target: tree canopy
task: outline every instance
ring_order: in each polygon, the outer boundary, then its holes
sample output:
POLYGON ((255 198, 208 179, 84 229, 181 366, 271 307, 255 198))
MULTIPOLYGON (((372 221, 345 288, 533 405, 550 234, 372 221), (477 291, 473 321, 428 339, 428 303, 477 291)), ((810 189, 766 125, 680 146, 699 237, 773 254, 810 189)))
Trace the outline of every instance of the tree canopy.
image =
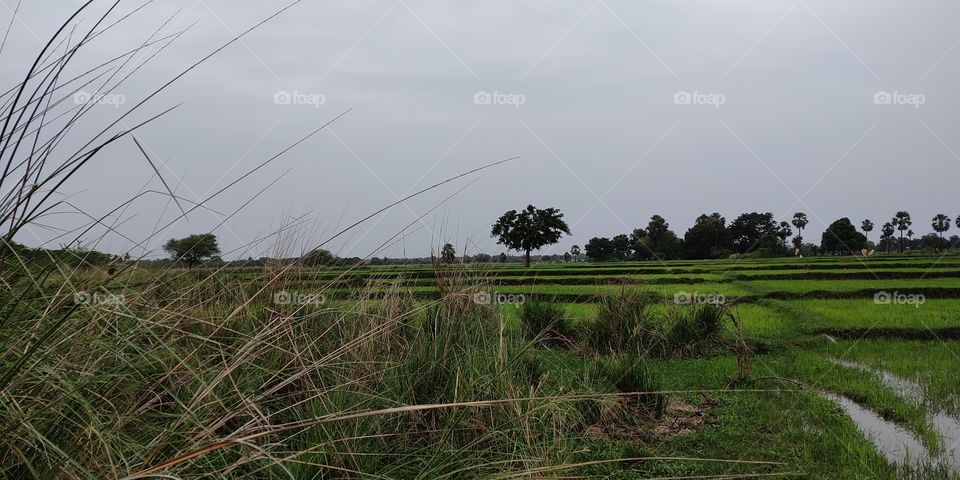
POLYGON ((456 258, 456 254, 454 246, 450 243, 446 243, 442 248, 440 255, 442 261, 447 264, 453 264, 456 258))
POLYGON ((204 234, 196 234, 180 239, 170 239, 163 247, 174 259, 185 263, 191 268, 206 259, 221 253, 218 245, 216 236, 210 232, 204 234))
POLYGON ((609 238, 601 237, 594 237, 587 242, 584 248, 587 256, 591 261, 608 261, 615 258, 616 252, 613 242, 609 238))
POLYGON ((305 266, 310 266, 314 267, 319 266, 332 266, 339 263, 339 259, 329 251, 324 249, 317 249, 310 252, 303 257, 302 261, 305 266))
POLYGON ((844 217, 833 222, 823 233, 821 244, 821 249, 826 253, 834 253, 849 254, 860 250, 866 248, 867 242, 865 235, 858 232, 856 228, 848 218, 844 217))
POLYGON ((780 245, 777 225, 774 220, 774 214, 769 212, 765 213, 752 212, 740 215, 731 223, 729 229, 730 239, 736 252, 743 254, 759 249, 770 250, 780 245))
POLYGON ((684 235, 684 250, 686 258, 699 259, 715 258, 719 256, 724 256, 728 253, 729 241, 725 218, 718 213, 714 213, 710 215, 703 214, 698 217, 693 225, 684 235))
POLYGON ((491 236, 498 238, 498 243, 502 244, 511 249, 524 252, 524 262, 526 266, 530 266, 530 252, 558 242, 563 234, 571 234, 568 226, 563 220, 563 215, 557 208, 538 209, 529 204, 526 209, 519 211, 511 210, 503 214, 492 227, 491 236))

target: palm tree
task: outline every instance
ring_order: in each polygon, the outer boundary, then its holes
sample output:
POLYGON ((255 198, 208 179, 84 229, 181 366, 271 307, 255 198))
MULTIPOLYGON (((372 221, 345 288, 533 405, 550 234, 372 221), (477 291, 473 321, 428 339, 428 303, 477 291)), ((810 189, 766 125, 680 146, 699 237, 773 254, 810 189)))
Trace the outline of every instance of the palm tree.
POLYGON ((581 253, 581 248, 577 245, 573 245, 570 250, 570 253, 573 257, 575 263, 581 253))
POLYGON ((790 237, 793 233, 788 222, 785 221, 781 221, 778 228, 776 234, 786 246, 786 239, 790 237))
POLYGON ((874 226, 873 222, 868 219, 864 219, 861 225, 861 230, 865 233, 865 237, 869 238, 868 237, 869 233, 873 230, 874 226))
POLYGON ((932 220, 932 227, 939 235, 942 242, 943 239, 943 235, 950 227, 951 219, 944 214, 937 214, 932 220))
POLYGON ((442 248, 440 256, 441 256, 441 259, 444 263, 451 264, 455 261, 455 249, 453 245, 447 242, 442 248))
POLYGON ((886 222, 888 223, 884 223, 881 229, 882 237, 881 237, 886 247, 886 252, 889 253, 890 247, 890 241, 895 231, 895 228, 891 222, 886 222))
POLYGON ((905 211, 898 211, 893 218, 891 222, 900 233, 900 248, 899 246, 900 253, 903 253, 904 246, 903 245, 903 240, 904 232, 907 231, 912 224, 912 221, 909 213, 905 211))
POLYGON ((801 239, 802 243, 802 232, 805 227, 808 223, 808 219, 805 213, 801 212, 795 213, 791 222, 793 226, 797 228, 797 237, 801 239))

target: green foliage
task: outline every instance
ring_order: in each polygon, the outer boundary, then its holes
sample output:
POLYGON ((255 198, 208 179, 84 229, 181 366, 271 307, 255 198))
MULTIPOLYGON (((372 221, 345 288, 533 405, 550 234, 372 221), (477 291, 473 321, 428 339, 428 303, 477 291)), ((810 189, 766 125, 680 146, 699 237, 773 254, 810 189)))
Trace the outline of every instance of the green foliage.
POLYGON ((666 395, 659 393, 662 389, 662 382, 653 370, 649 366, 646 359, 642 356, 633 354, 626 354, 614 357, 602 359, 594 364, 593 378, 611 386, 616 393, 646 393, 622 397, 619 402, 629 407, 621 416, 620 421, 629 425, 641 423, 647 420, 644 416, 653 417, 659 417, 663 415, 667 399, 666 395), (642 414, 638 419, 638 413, 642 414))
POLYGON ((624 234, 620 234, 612 237, 611 243, 613 250, 613 258, 617 260, 624 261, 630 259, 633 253, 633 249, 628 236, 624 234))
POLYGON ((671 353, 676 356, 691 356, 706 353, 713 347, 718 346, 721 342, 721 336, 727 313, 723 306, 711 303, 699 303, 681 308, 675 308, 670 310, 671 319, 669 329, 666 336, 671 353))
POLYGON ((571 234, 568 226, 563 220, 563 215, 557 208, 538 209, 529 204, 526 209, 519 211, 511 210, 502 215, 492 227, 491 236, 498 238, 498 243, 506 246, 511 249, 524 252, 525 266, 530 266, 530 252, 558 242, 563 234, 571 234))
POLYGON ((585 252, 588 258, 592 261, 600 262, 613 260, 616 256, 616 249, 613 243, 609 238, 601 237, 594 237, 589 240, 585 246, 585 252))
MULTIPOLYGON (((808 391, 761 394, 738 392, 583 398, 579 395, 725 388, 736 366, 721 307, 708 304, 662 305, 662 294, 692 287, 670 283, 654 294, 593 285, 564 285, 571 293, 617 290, 596 305, 569 305, 565 319, 576 319, 577 341, 569 351, 532 338, 550 339, 568 327, 556 303, 524 306, 517 321, 500 315, 513 310, 476 304, 460 292, 419 300, 395 283, 360 300, 338 301, 314 307, 270 304, 261 269, 239 269, 212 277, 207 270, 141 270, 123 281, 131 303, 78 307, 44 343, 36 341, 70 309, 72 300, 36 286, 64 285, 63 278, 26 278, 15 291, 0 291, 0 319, 8 319, 0 331, 6 344, 38 347, 18 368, 24 350, 16 347, 1 359, 10 379, 5 391, 19 402, 0 405, 12 428, 5 443, 4 477, 121 477, 216 441, 247 433, 251 423, 267 417, 276 426, 361 412, 361 417, 282 432, 255 447, 272 455, 296 453, 299 461, 281 465, 256 456, 252 447, 234 443, 168 469, 165 475, 194 478, 257 470, 264 477, 316 478, 335 477, 346 471, 391 478, 501 474, 522 462, 533 467, 620 458, 628 444, 640 455, 677 456, 695 449, 698 455, 725 458, 732 444, 747 458, 792 462, 812 474, 886 465, 846 417, 808 391), (365 411, 452 402, 577 394, 578 400, 511 402, 480 407, 447 407, 362 416, 365 411), (674 406, 690 409, 710 423, 678 435, 653 433, 684 419, 674 406), (837 454, 824 433, 835 433, 859 453, 854 458, 837 454), (669 398, 671 407, 657 420, 669 398)), ((761 300, 739 306, 760 377, 769 375, 823 384, 829 390, 858 396, 868 406, 926 435, 924 409, 907 405, 862 374, 827 365, 822 354, 847 355, 853 341, 827 341, 821 331, 852 328, 922 333, 956 326, 957 300, 932 298, 922 306, 876 304, 869 297, 841 300, 761 300)), ((540 282, 552 277, 621 278, 631 269, 639 279, 713 278, 717 282, 697 289, 735 287, 758 297, 773 292, 882 288, 957 287, 957 278, 886 281, 866 278, 869 272, 926 274, 934 259, 864 259, 865 263, 793 258, 750 262, 684 262, 650 265, 624 263, 613 266, 549 265, 534 273, 540 282), (858 280, 798 280, 790 276, 822 273, 850 275, 858 280)), ((956 387, 948 359, 956 357, 956 342, 874 340, 859 342, 863 362, 917 376, 945 409, 955 404, 956 387)), ((594 470, 570 470, 578 475, 635 476, 722 474, 725 468, 664 461, 655 465, 610 465, 594 470)), ((344 271, 306 270, 279 280, 283 288, 302 293, 319 291, 344 271)), ((99 278, 100 271, 89 269, 70 274, 78 289, 94 290, 80 279, 99 278)), ((946 256, 931 273, 950 273, 960 262, 946 256)), ((758 379, 756 388, 792 389, 791 383, 758 379)), ((419 273, 415 267, 396 268, 397 278, 410 279, 419 273)), ((493 270, 505 274, 531 271, 506 265, 493 270)), ((363 272, 382 279, 385 271, 361 266, 363 272)))
POLYGON ((825 252, 851 254, 867 247, 866 238, 863 234, 859 233, 849 219, 845 217, 832 223, 823 233, 821 244, 821 249, 825 252))
POLYGON ((566 321, 563 308, 558 304, 534 298, 526 301, 521 306, 520 316, 521 320, 523 337, 528 342, 537 342, 545 345, 556 346, 564 345, 572 339, 573 335, 566 321))
POLYGON ((658 259, 662 260, 678 258, 683 248, 683 243, 672 230, 669 229, 669 225, 663 217, 659 215, 653 215, 651 218, 645 231, 645 236, 634 230, 635 241, 634 248, 636 259, 658 259))
POLYGON ((919 239, 922 249, 929 252, 938 252, 950 248, 950 242, 947 240, 942 238, 942 236, 935 233, 932 233, 925 235, 919 239))
POLYGON ((21 245, 15 242, 6 242, 0 238, 0 269, 20 268, 20 261, 33 268, 40 268, 57 266, 82 267, 103 266, 120 260, 119 257, 87 248, 83 246, 64 246, 59 249, 31 248, 21 245))
POLYGON ((895 231, 895 227, 893 226, 892 222, 888 222, 883 224, 881 228, 881 237, 879 246, 885 250, 885 251, 889 252, 893 244, 893 236, 895 231))
POLYGON ((802 230, 806 227, 809 222, 806 214, 802 212, 796 212, 791 220, 791 224, 798 229, 798 234, 802 234, 802 230))
POLYGON ((872 221, 868 219, 864 219, 861 224, 861 229, 864 233, 866 238, 868 238, 870 232, 874 229, 874 225, 872 221))
POLYGON ((447 264, 451 264, 455 262, 456 258, 456 253, 454 248, 452 244, 446 243, 442 248, 440 255, 442 261, 447 264))
POLYGON ((304 256, 302 260, 304 265, 313 267, 326 266, 333 266, 340 263, 339 259, 329 251, 324 249, 318 249, 310 252, 304 256))
POLYGON ((901 254, 904 250, 904 244, 903 237, 905 232, 910 231, 910 227, 912 224, 912 220, 910 214, 905 211, 898 211, 891 220, 891 225, 896 228, 896 230, 900 232, 900 237, 899 248, 901 254))
POLYGON ((220 253, 216 236, 210 232, 205 234, 194 234, 181 239, 170 239, 162 248, 171 255, 173 259, 184 262, 191 268, 204 260, 220 253))
POLYGON ((723 252, 728 250, 730 246, 725 218, 718 213, 714 213, 710 215, 703 214, 698 217, 693 226, 684 234, 684 258, 699 259, 716 258, 723 256, 723 252))
POLYGON ((622 289, 619 294, 602 296, 598 300, 596 319, 588 328, 585 338, 588 348, 595 353, 603 355, 626 353, 645 355, 662 353, 663 349, 662 329, 657 317, 648 314, 647 307, 660 298, 656 294, 649 292, 630 292, 622 289))
POLYGON ((931 225, 933 229, 940 237, 942 239, 944 233, 950 229, 951 219, 944 214, 938 214, 933 217, 931 225))
POLYGON ((783 254, 782 243, 777 235, 777 225, 774 221, 774 216, 771 212, 763 213, 754 212, 741 214, 730 224, 729 231, 730 239, 736 252, 742 254, 753 252, 758 252, 763 256, 774 256, 783 254))

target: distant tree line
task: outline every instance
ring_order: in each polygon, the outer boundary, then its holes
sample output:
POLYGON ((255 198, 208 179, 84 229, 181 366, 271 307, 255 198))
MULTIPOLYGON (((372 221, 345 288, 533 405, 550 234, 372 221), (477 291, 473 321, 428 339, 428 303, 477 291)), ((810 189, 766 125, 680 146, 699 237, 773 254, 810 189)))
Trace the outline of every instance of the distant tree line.
MULTIPOLYGON (((734 255, 744 255, 768 257, 791 255, 847 255, 867 250, 896 251, 917 250, 940 251, 960 246, 960 236, 943 237, 950 228, 951 219, 942 213, 934 216, 931 223, 934 232, 917 239, 911 227, 912 221, 909 213, 901 210, 882 226, 879 242, 875 244, 868 240, 868 235, 874 228, 874 223, 868 219, 861 221, 859 232, 849 218, 841 218, 830 224, 823 233, 819 244, 804 242, 803 231, 810 221, 804 212, 796 212, 790 221, 777 222, 772 212, 753 212, 741 214, 728 224, 720 213, 701 214, 681 238, 671 230, 668 222, 661 215, 653 215, 646 226, 611 237, 592 237, 584 247, 585 256, 592 261, 605 261, 691 259, 725 258, 734 255)), ((579 246, 574 245, 577 252, 572 258, 578 258, 579 246)))
POLYGON ((6 242, 0 243, 0 260, 6 262, 23 263, 33 265, 54 265, 78 267, 83 266, 103 266, 113 262, 122 261, 124 257, 97 251, 85 246, 79 241, 72 245, 64 245, 57 249, 39 248, 28 247, 15 242, 6 242))
MULTIPOLYGON (((847 255, 859 252, 926 251, 939 252, 960 247, 960 235, 945 236, 951 227, 951 218, 944 214, 936 214, 931 220, 932 233, 916 238, 911 214, 900 210, 881 226, 877 243, 868 240, 876 225, 869 219, 862 220, 858 229, 846 216, 835 221, 824 230, 819 244, 805 242, 803 232, 810 221, 804 212, 796 212, 790 221, 777 221, 771 212, 753 212, 741 214, 730 223, 719 213, 701 214, 681 238, 672 230, 664 217, 653 214, 646 226, 611 237, 593 237, 584 246, 574 245, 566 253, 534 256, 532 252, 557 243, 563 235, 570 235, 570 228, 563 220, 563 214, 556 208, 539 209, 529 204, 525 209, 508 211, 492 226, 491 236, 498 238, 498 243, 518 252, 519 256, 479 254, 457 256, 454 246, 448 242, 440 250, 439 255, 428 258, 342 258, 325 249, 315 249, 300 257, 275 259, 267 258, 226 261, 221 259, 217 239, 212 233, 196 234, 180 239, 170 239, 163 247, 170 257, 160 260, 136 260, 144 264, 163 264, 178 263, 188 266, 227 267, 255 267, 270 264, 299 264, 312 267, 338 267, 363 263, 375 265, 437 263, 501 263, 522 262, 528 266, 533 259, 542 263, 579 261, 584 254, 591 261, 609 261, 725 258, 734 255, 773 257, 789 255, 847 255)), ((32 263, 53 261, 59 264, 103 265, 131 261, 129 253, 121 257, 75 246, 65 246, 57 250, 26 247, 15 243, 5 244, 0 260, 18 257, 32 263)), ((960 215, 955 222, 960 226, 960 215)))

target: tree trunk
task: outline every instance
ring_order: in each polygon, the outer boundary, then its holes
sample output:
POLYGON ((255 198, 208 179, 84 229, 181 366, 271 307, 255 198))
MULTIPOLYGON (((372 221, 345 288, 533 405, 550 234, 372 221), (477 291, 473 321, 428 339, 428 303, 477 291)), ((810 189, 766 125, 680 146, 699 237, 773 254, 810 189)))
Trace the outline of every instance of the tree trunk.
POLYGON ((529 250, 525 250, 525 254, 524 261, 525 267, 529 267, 530 265, 530 250, 528 249, 529 250))

